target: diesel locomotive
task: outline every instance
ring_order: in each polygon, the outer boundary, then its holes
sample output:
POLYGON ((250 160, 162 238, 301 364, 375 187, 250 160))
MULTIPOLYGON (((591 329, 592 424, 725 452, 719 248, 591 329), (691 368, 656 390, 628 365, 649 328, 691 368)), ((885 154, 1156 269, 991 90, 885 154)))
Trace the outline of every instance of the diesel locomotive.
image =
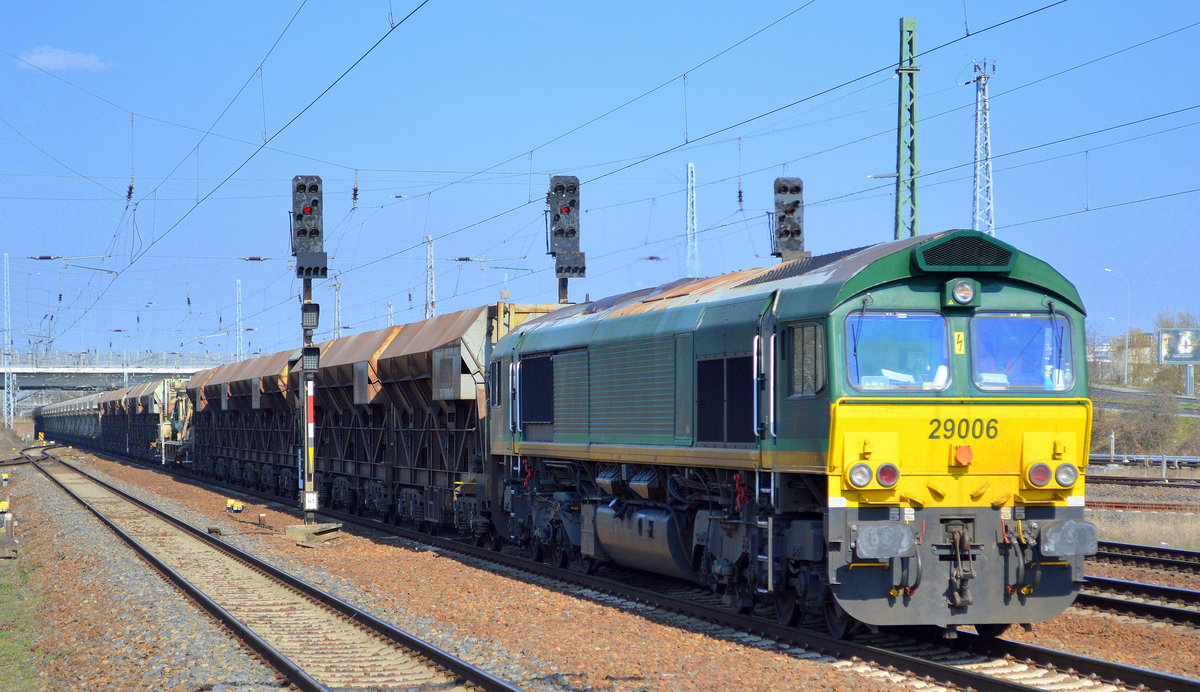
MULTIPOLYGON (((519 544, 534 557, 590 569, 607 562, 706 584, 739 611, 769 601, 783 623, 821 616, 836 636, 865 625, 973 625, 982 635, 1052 618, 1070 605, 1083 578, 1083 559, 1096 551, 1096 528, 1083 519, 1084 481, 1091 421, 1085 357, 1084 307, 1074 286, 1049 265, 991 236, 959 230, 800 259, 705 279, 688 279, 575 306, 525 306, 501 303, 324 343, 317 379, 318 480, 324 504, 388 520, 459 531, 482 542, 519 544)), ((178 461, 206 476, 292 499, 298 490, 297 353, 285 352, 203 371, 185 384, 186 402, 159 403, 160 427, 182 443, 177 456, 140 446, 144 459, 178 461)), ((61 442, 121 441, 104 429, 123 425, 123 406, 101 410, 78 400, 39 409, 37 428, 61 442)))

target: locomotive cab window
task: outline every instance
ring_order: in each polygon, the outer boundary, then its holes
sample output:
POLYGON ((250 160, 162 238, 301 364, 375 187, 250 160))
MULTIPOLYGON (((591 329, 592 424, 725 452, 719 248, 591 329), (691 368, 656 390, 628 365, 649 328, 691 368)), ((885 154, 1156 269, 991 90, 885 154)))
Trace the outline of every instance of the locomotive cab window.
POLYGON ((866 391, 942 391, 949 385, 950 373, 946 323, 942 315, 926 313, 884 312, 867 312, 855 311, 845 318, 845 355, 847 375, 850 383, 856 389, 866 391))
POLYGON ((1074 385, 1070 320, 1062 313, 979 313, 972 318, 972 370, 975 387, 987 391, 1063 391, 1074 385))
POLYGON ((794 396, 809 396, 817 394, 824 388, 826 375, 824 332, 823 325, 818 323, 797 325, 790 328, 791 387, 790 394, 794 396))

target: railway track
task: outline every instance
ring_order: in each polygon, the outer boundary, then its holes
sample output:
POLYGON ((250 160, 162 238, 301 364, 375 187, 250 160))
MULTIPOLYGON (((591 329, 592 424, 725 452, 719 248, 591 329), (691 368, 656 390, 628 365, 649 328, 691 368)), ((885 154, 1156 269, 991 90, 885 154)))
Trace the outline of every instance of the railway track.
POLYGON ((1193 489, 1200 488, 1200 479, 1194 478, 1170 478, 1164 479, 1160 477, 1143 477, 1111 476, 1091 474, 1087 478, 1088 484, 1135 486, 1180 489, 1193 489))
POLYGON ((1200 573, 1200 552, 1161 547, 1100 541, 1097 554, 1087 559, 1112 563, 1154 568, 1171 571, 1200 573))
POLYGON ((1077 605, 1112 612, 1137 616, 1164 622, 1200 627, 1200 591, 1089 576, 1076 600, 1077 605))
POLYGON ((455 689, 510 690, 519 689, 322 591, 99 480, 44 452, 45 448, 29 449, 30 461, 52 481, 99 518, 121 538, 280 672, 290 683, 303 690, 455 689))
POLYGON ((1175 513, 1200 513, 1200 505, 1169 503, 1131 502, 1099 501, 1090 500, 1085 505, 1091 509, 1100 509, 1130 511, 1168 512, 1175 513))
MULTIPOLYGON (((912 635, 885 631, 846 641, 829 636, 818 623, 794 628, 775 623, 769 608, 750 614, 733 613, 719 604, 719 597, 690 583, 624 570, 604 570, 592 575, 535 561, 517 551, 497 553, 459 539, 434 537, 430 534, 335 511, 322 511, 321 515, 430 548, 455 553, 461 561, 483 569, 644 615, 666 624, 808 658, 826 656, 849 661, 854 665, 951 687, 992 690, 1069 689, 1084 692, 1118 690, 1195 690, 1200 682, 1177 676, 998 638, 983 637, 964 631, 957 640, 941 640, 933 630, 912 635)), ((193 478, 203 485, 279 504, 280 497, 196 477, 179 469, 176 475, 193 478)))

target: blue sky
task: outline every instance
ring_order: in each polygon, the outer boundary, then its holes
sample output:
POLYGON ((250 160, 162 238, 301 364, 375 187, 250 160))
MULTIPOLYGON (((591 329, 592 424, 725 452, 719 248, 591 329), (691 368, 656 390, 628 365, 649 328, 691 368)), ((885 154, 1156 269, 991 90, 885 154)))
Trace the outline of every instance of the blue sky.
MULTIPOLYGON (((0 57, 0 139, 4 251, 10 255, 13 343, 19 347, 233 351, 236 281, 241 279, 248 351, 274 352, 298 343, 298 282, 288 264, 290 178, 298 174, 323 176, 331 273, 340 271, 343 335, 386 326, 389 299, 398 323, 422 318, 426 235, 434 236, 439 313, 493 301, 554 302, 553 259, 545 255, 544 194, 550 173, 581 177, 581 231, 589 278, 571 284, 573 299, 609 295, 685 276, 686 167, 696 164, 701 274, 771 264, 765 217, 776 175, 805 179, 807 249, 821 253, 892 239, 894 207, 889 181, 866 177, 894 171, 899 18, 917 18, 918 64, 921 233, 971 226, 974 88, 968 85, 974 59, 996 61, 991 88, 996 236, 1052 263, 1078 286, 1089 309, 1090 328, 1105 336, 1123 331, 1128 297, 1131 325, 1150 330, 1157 313, 1200 312, 1193 230, 1200 200, 1200 80, 1192 64, 1200 34, 1200 6, 1192 2, 1063 2, 944 2, 637 3, 459 2, 431 0, 389 33, 419 2, 253 2, 26 3, 9 6, 0 57), (29 255, 58 255, 76 259, 35 262, 29 255)), ((335 326, 333 278, 315 285, 325 339, 335 326)))

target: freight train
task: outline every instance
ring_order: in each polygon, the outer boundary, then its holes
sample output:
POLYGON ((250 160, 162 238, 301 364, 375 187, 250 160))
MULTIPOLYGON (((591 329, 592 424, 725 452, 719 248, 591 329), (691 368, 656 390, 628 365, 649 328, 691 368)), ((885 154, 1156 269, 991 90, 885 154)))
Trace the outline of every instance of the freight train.
MULTIPOLYGON (((522 545, 532 557, 590 570, 605 562, 704 583, 738 611, 772 602, 780 622, 822 617, 837 637, 863 626, 972 626, 993 636, 1011 624, 1047 621, 1071 605, 1083 576, 1083 558, 1096 550, 1096 528, 1083 519, 1084 478, 1091 422, 1085 355, 1084 307, 1074 286, 1048 264, 985 234, 958 229, 703 279, 689 279, 576 305, 546 306, 499 303, 323 343, 316 381, 317 481, 323 505, 393 522, 455 532, 489 545, 522 545)), ((295 500, 300 486, 299 352, 283 352, 202 371, 190 379, 42 407, 36 426, 51 439, 100 447, 153 461, 185 464, 202 476, 295 500)))

